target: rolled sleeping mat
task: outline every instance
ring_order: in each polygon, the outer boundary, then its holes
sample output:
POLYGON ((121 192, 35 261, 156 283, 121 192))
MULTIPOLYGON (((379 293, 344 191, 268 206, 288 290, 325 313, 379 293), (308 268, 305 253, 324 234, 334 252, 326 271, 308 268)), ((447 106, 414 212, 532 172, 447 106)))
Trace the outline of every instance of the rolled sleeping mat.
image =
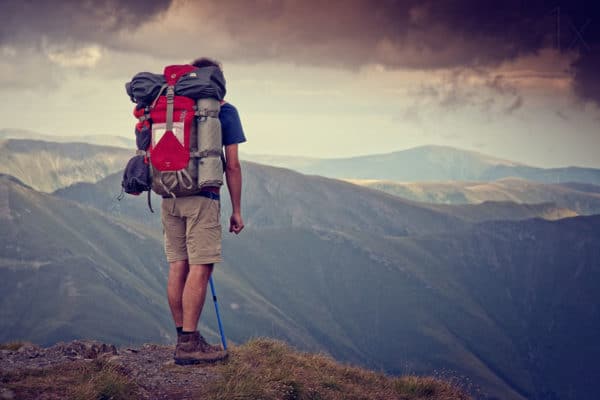
POLYGON ((223 185, 223 165, 221 157, 208 156, 199 160, 198 171, 199 169, 198 185, 200 188, 205 187, 218 187, 223 185))
POLYGON ((197 107, 200 112, 209 115, 207 118, 198 118, 197 127, 198 151, 207 155, 198 160, 198 187, 215 186, 221 186, 223 183, 223 165, 221 157, 222 149, 222 134, 220 121, 218 117, 220 109, 220 102, 212 98, 205 98, 197 100, 197 107))

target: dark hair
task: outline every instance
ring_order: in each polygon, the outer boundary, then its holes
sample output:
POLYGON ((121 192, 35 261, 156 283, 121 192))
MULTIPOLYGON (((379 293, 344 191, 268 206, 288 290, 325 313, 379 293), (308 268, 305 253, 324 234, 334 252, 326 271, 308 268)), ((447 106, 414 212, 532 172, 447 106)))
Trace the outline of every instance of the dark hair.
POLYGON ((220 62, 213 59, 203 57, 197 59, 190 64, 198 68, 206 67, 211 66, 217 67, 222 70, 222 66, 220 62))

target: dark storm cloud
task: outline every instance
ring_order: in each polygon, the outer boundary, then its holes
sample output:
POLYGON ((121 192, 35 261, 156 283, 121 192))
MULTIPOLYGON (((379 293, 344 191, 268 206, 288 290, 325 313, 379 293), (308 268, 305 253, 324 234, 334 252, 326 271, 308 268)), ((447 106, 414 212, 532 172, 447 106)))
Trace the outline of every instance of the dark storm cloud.
POLYGON ((585 53, 572 65, 574 74, 574 91, 580 98, 593 101, 600 106, 600 78, 599 74, 600 68, 600 45, 596 45, 594 49, 588 53, 585 53))
POLYGON ((308 62, 338 62, 349 66, 373 62, 395 67, 434 68, 460 66, 487 65, 533 53, 551 43, 555 31, 552 2, 510 0, 499 2, 471 0, 423 1, 352 0, 323 2, 311 1, 255 1, 223 1, 215 9, 223 13, 222 28, 249 45, 238 50, 248 57, 264 55, 277 56, 308 62))
POLYGON ((0 44, 18 45, 36 47, 42 38, 52 41, 82 42, 89 41, 102 41, 115 31, 122 30, 134 30, 140 22, 157 15, 168 8, 170 1, 166 0, 129 0, 125 1, 111 0, 59 0, 55 1, 35 0, 1 0, 0 5, 0 44))
POLYGON ((190 53, 203 52, 228 61, 282 61, 310 65, 324 65, 352 69, 375 63, 391 68, 433 69, 438 68, 472 68, 493 66, 552 47, 578 52, 580 56, 572 66, 575 93, 584 98, 600 102, 597 79, 600 16, 597 5, 581 0, 562 4, 558 1, 522 0, 487 1, 475 0, 335 0, 327 1, 305 0, 220 0, 186 1, 148 0, 120 1, 111 0, 95 1, 23 1, 10 0, 0 2, 0 44, 37 43, 43 36, 53 41, 94 42, 107 47, 168 57, 187 57, 190 53), (166 10, 173 13, 185 8, 182 15, 190 29, 181 29, 177 20, 167 26, 157 18, 166 10), (132 35, 115 34, 124 30, 132 35), (180 32, 176 37, 169 33, 180 32))
MULTIPOLYGON (((399 1, 389 0, 301 1, 235 0, 216 2, 203 2, 202 9, 208 3, 213 4, 212 15, 216 21, 215 28, 231 35, 238 44, 227 47, 218 55, 233 60, 255 61, 263 58, 315 65, 330 65, 352 69, 373 62, 392 68, 415 68, 419 69, 491 67, 523 56, 534 55, 547 48, 579 54, 577 61, 572 66, 575 94, 600 103, 599 79, 596 74, 600 47, 600 14, 597 5, 589 1, 577 0, 568 2, 532 0, 481 1, 477 0, 414 1, 410 0, 399 1)), ((508 111, 519 108, 523 101, 515 101, 508 111)))

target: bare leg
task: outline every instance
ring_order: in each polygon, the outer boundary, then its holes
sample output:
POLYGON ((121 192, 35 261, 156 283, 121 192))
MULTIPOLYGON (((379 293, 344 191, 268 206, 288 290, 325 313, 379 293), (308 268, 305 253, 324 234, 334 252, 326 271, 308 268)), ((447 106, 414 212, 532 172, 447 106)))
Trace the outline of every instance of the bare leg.
POLYGON ((181 327, 183 324, 183 303, 182 299, 186 280, 189 272, 188 260, 183 260, 169 263, 170 266, 168 278, 167 289, 168 300, 173 319, 176 327, 181 327))
POLYGON ((207 287, 213 268, 213 264, 203 264, 199 265, 191 265, 189 271, 183 292, 183 330, 189 332, 197 330, 197 327, 206 297, 207 287))

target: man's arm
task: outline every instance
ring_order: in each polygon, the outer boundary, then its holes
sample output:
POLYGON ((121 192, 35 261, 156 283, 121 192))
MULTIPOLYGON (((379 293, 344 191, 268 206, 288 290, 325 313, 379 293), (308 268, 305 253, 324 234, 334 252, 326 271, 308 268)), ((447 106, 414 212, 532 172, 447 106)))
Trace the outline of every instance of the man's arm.
POLYGON ((226 177, 226 181, 230 195, 232 207, 232 214, 230 220, 229 232, 239 234, 244 227, 243 220, 241 214, 241 202, 242 178, 241 167, 238 156, 238 144, 232 144, 225 146, 226 169, 225 173, 226 177))

